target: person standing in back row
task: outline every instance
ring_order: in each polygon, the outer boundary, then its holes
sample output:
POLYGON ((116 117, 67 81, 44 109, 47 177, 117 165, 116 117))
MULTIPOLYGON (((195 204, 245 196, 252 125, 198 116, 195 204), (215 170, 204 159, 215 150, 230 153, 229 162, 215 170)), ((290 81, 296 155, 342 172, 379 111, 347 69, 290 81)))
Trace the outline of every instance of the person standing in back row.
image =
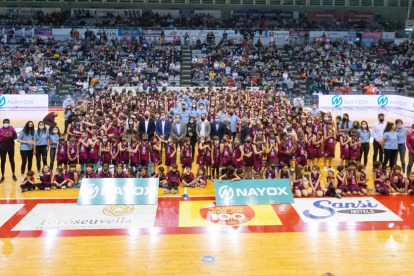
POLYGON ((379 151, 379 160, 382 164, 383 160, 383 156, 384 152, 380 145, 381 140, 382 142, 383 135, 386 125, 384 122, 385 117, 383 113, 379 113, 381 114, 378 114, 378 121, 373 124, 372 127, 372 134, 374 139, 373 144, 374 149, 373 162, 377 161, 378 153, 379 151))
POLYGON ((17 179, 15 175, 14 148, 14 140, 17 139, 17 134, 15 130, 11 125, 10 127, 10 120, 8 119, 4 119, 3 122, 3 126, 0 130, 0 142, 1 164, 1 172, 2 176, 0 180, 0 184, 4 182, 5 178, 4 177, 6 160, 7 154, 9 155, 9 159, 11 166, 13 177, 13 181, 17 181, 17 179))

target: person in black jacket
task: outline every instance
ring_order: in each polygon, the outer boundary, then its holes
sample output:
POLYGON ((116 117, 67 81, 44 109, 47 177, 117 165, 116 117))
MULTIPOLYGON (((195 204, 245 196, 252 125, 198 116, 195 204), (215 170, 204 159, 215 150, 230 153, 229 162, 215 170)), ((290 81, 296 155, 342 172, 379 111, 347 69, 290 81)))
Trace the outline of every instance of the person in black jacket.
POLYGON ((231 144, 233 141, 233 136, 230 126, 230 119, 227 118, 225 119, 224 120, 223 137, 226 135, 227 135, 229 140, 228 140, 231 144))
POLYGON ((150 118, 150 112, 148 111, 146 111, 144 115, 145 115, 145 118, 141 119, 139 123, 139 127, 138 130, 142 137, 142 134, 148 134, 148 138, 151 142, 151 140, 154 136, 155 128, 155 124, 154 120, 150 118))
POLYGON ((240 144, 243 145, 245 141, 245 137, 249 135, 250 135, 250 131, 248 123, 246 118, 243 118, 241 121, 242 126, 240 132, 240 144))
POLYGON ((195 151, 195 147, 197 140, 196 128, 196 124, 194 116, 190 116, 189 119, 189 120, 186 126, 187 126, 187 137, 191 138, 190 139, 190 143, 192 148, 192 156, 193 160, 192 161, 194 162, 195 151))
POLYGON ((221 121, 220 123, 220 117, 217 115, 216 114, 215 121, 216 122, 211 123, 211 129, 210 136, 212 140, 214 136, 218 136, 219 138, 220 144, 223 137, 224 125, 221 121))

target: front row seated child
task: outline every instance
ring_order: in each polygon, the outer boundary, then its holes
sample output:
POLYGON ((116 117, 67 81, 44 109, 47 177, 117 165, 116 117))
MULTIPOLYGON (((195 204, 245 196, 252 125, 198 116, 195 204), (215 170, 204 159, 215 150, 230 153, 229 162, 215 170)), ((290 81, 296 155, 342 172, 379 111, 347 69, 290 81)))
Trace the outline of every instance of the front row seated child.
POLYGON ((221 184, 223 180, 230 180, 230 182, 236 181, 240 180, 240 178, 238 174, 236 172, 235 167, 234 169, 231 165, 226 171, 227 172, 219 177, 219 181, 221 184))
POLYGON ((312 188, 310 185, 307 190, 304 185, 305 179, 303 171, 304 171, 303 166, 301 165, 296 165, 292 178, 293 186, 293 191, 297 197, 301 197, 302 196, 306 197, 310 194, 312 194, 312 188))
POLYGON ((112 178, 112 174, 110 170, 109 169, 109 163, 105 163, 102 165, 102 169, 99 173, 98 179, 99 178, 112 178))
POLYGON ((412 170, 408 176, 408 178, 404 180, 405 184, 405 188, 406 194, 411 195, 413 195, 414 193, 414 173, 412 170))
POLYGON ((126 178, 126 174, 123 170, 123 166, 121 165, 116 166, 116 165, 114 166, 115 170, 113 176, 113 178, 126 178))
POLYGON ((178 188, 180 180, 180 173, 178 170, 178 166, 177 164, 173 164, 171 167, 173 168, 167 173, 167 178, 168 184, 167 188, 162 191, 167 194, 173 193, 171 194, 177 194, 178 192, 178 188))
POLYGON ((80 182, 80 176, 78 172, 76 170, 76 164, 72 163, 71 165, 70 163, 69 169, 66 173, 65 177, 67 182, 67 187, 76 187, 80 182))
POLYGON ((391 185, 394 189, 400 193, 405 193, 405 183, 403 174, 401 172, 401 167, 397 165, 394 165, 392 169, 392 172, 390 180, 391 180, 391 185))
POLYGON ((138 178, 150 178, 150 174, 146 171, 148 171, 146 166, 142 166, 139 175, 138 173, 138 178))
POLYGON ((36 184, 35 190, 43 190, 50 191, 50 188, 52 184, 52 177, 50 171, 50 169, 48 165, 44 165, 42 172, 40 175, 41 183, 36 184))
POLYGON ((86 165, 86 170, 83 175, 83 178, 96 178, 97 175, 95 171, 93 170, 94 166, 94 165, 90 163, 86 165))
POLYGON ((67 185, 67 183, 65 175, 63 172, 63 168, 62 167, 58 167, 57 169, 57 173, 54 176, 53 182, 52 185, 54 189, 66 189, 67 185))
POLYGON ((126 178, 135 178, 135 172, 134 168, 128 168, 126 172, 126 178))
POLYGON ((378 191, 380 193, 384 195, 388 195, 390 194, 390 190, 389 187, 386 182, 387 178, 386 174, 385 176, 382 170, 382 163, 379 161, 375 161, 373 164, 374 173, 373 174, 373 179, 375 187, 378 191))
POLYGON ((167 188, 168 184, 166 177, 166 175, 164 173, 164 169, 163 167, 159 167, 157 170, 157 171, 153 178, 159 178, 159 187, 162 188, 167 188))
POLYGON ((22 193, 34 189, 35 185, 34 172, 32 171, 28 171, 24 180, 20 186, 22 189, 22 193))
POLYGON ((337 182, 334 176, 334 172, 330 170, 329 172, 328 170, 328 175, 325 179, 325 187, 326 191, 325 194, 326 196, 335 197, 341 199, 341 195, 342 191, 341 190, 337 188, 337 182))
POLYGON ((185 170, 182 176, 182 179, 183 187, 189 187, 194 188, 195 186, 195 179, 193 173, 191 171, 192 167, 191 166, 187 166, 186 168, 185 166, 185 170))
POLYGON ((202 167, 198 169, 198 173, 197 173, 195 181, 195 185, 196 187, 200 187, 204 188, 207 182, 207 177, 205 173, 205 168, 202 168, 202 167))
POLYGON ((318 197, 322 197, 326 192, 328 190, 324 187, 322 187, 320 170, 319 166, 315 165, 314 165, 310 174, 309 175, 309 186, 308 190, 310 195, 314 195, 318 197))
POLYGON ((369 186, 366 184, 369 180, 369 179, 366 175, 366 171, 365 173, 366 168, 364 164, 360 164, 358 167, 357 180, 361 193, 367 195, 368 193, 368 191, 373 191, 373 188, 369 186))

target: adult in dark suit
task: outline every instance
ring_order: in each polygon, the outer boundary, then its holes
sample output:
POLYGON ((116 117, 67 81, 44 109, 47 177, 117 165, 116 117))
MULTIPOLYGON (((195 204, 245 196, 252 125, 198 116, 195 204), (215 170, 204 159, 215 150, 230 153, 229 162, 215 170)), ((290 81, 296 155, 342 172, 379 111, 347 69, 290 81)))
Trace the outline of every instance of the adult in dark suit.
POLYGON ((243 118, 241 121, 242 126, 240 132, 240 143, 242 146, 245 142, 245 140, 246 136, 250 135, 250 129, 246 118, 243 118))
POLYGON ((211 130, 210 134, 211 140, 212 140, 214 136, 218 136, 219 138, 220 143, 223 137, 224 129, 224 125, 221 121, 220 123, 220 117, 217 115, 216 114, 215 121, 216 122, 211 123, 211 130))
POLYGON ((150 118, 150 112, 148 111, 147 110, 144 114, 145 117, 144 118, 140 120, 138 130, 142 137, 143 134, 148 134, 148 137, 150 141, 154 136, 155 130, 155 124, 154 120, 150 118))
MULTIPOLYGON (((184 139, 187 135, 187 127, 185 123, 181 121, 181 116, 180 114, 176 114, 175 117, 175 122, 172 124, 171 129, 170 135, 173 140, 175 144, 177 149, 179 148, 181 149, 184 144, 184 139)), ((177 157, 178 154, 174 155, 177 157)))
MULTIPOLYGON (((172 125, 170 121, 166 119, 165 112, 161 112, 161 119, 156 121, 156 130, 157 136, 163 139, 164 140, 168 140, 171 130, 171 125, 172 125)), ((161 146, 160 156, 163 156, 163 149, 165 146, 165 144, 163 144, 162 148, 161 146)), ((161 165, 162 163, 162 158, 160 158, 158 165, 161 165)))

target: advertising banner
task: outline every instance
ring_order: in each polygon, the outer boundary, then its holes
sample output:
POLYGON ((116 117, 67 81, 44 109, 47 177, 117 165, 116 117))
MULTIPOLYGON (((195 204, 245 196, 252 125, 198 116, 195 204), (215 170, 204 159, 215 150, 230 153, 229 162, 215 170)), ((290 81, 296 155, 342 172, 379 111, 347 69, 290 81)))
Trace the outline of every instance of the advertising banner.
POLYGON ((319 106, 322 107, 336 108, 343 107, 396 107, 404 109, 411 110, 414 108, 414 98, 412 98, 394 95, 320 95, 319 98, 319 106))
POLYGON ((289 31, 289 37, 294 37, 298 38, 301 37, 305 37, 305 35, 309 35, 309 31, 289 31))
POLYGON ((120 204, 150 205, 158 203, 158 197, 159 179, 157 178, 144 179, 144 178, 139 179, 125 178, 113 178, 109 179, 83 179, 78 198, 77 205, 97 205, 120 204))
POLYGON ((24 31, 24 37, 29 38, 33 37, 33 33, 34 29, 30 28, 25 28, 24 31))
POLYGON ((19 7, 1 7, 0 10, 0 14, 7 14, 5 13, 14 14, 26 15, 30 16, 35 14, 39 11, 42 11, 45 15, 47 14, 51 14, 55 12, 59 12, 62 10, 59 8, 35 8, 27 7, 23 8, 19 7))
POLYGON ((329 37, 315 37, 313 38, 314 42, 323 42, 328 43, 326 42, 331 42, 332 39, 329 37))
POLYGON ((147 36, 161 36, 162 34, 162 30, 157 30, 147 29, 143 29, 142 31, 142 35, 147 36))
POLYGON ((340 19, 359 19, 363 20, 374 19, 374 13, 370 12, 351 12, 345 11, 341 12, 337 12, 331 11, 327 12, 309 11, 311 12, 307 12, 307 17, 310 19, 335 19, 333 18, 340 19))
POLYGON ((367 221, 402 221, 402 219, 395 214, 377 200, 372 197, 351 197, 347 198, 343 197, 342 199, 332 198, 321 199, 319 198, 307 198, 295 199, 295 201, 292 205, 298 214, 305 223, 320 222, 344 222, 367 221))
POLYGON ((172 42, 178 40, 182 39, 181 38, 180 36, 164 36, 163 39, 167 42, 172 42))
MULTIPOLYGON (((96 9, 90 8, 92 9, 81 9, 87 11, 88 10, 91 16, 96 17, 94 16, 100 17, 104 17, 110 14, 117 16, 124 17, 141 16, 142 14, 142 10, 140 9, 106 9, 108 8, 100 9, 96 9)), ((82 10, 78 9, 71 9, 71 13, 72 17, 75 13, 78 13, 82 10)))
POLYGON ((251 205, 274 204, 278 204, 293 203, 293 198, 289 182, 287 179, 269 179, 265 180, 245 180, 237 182, 224 181, 221 183, 214 181, 216 204, 218 206, 232 206, 251 205))
POLYGON ((118 29, 118 36, 139 36, 140 34, 140 29, 118 29))
POLYGON ((37 95, 32 95, 28 94, 24 95, 15 95, 3 94, 5 95, 0 95, 0 109, 7 108, 25 107, 34 108, 43 108, 48 107, 48 95, 43 94, 37 95))
POLYGON ((14 28, 14 37, 19 38, 23 37, 24 33, 24 28, 14 28))
POLYGON ((289 37, 290 33, 289 31, 268 31, 268 37, 273 37, 278 38, 276 37, 281 37, 286 38, 284 37, 289 37))
POLYGON ((365 39, 382 39, 383 33, 381 32, 362 32, 362 38, 365 39))
POLYGON ((34 29, 35 36, 36 35, 40 35, 51 36, 52 34, 52 29, 34 29))

